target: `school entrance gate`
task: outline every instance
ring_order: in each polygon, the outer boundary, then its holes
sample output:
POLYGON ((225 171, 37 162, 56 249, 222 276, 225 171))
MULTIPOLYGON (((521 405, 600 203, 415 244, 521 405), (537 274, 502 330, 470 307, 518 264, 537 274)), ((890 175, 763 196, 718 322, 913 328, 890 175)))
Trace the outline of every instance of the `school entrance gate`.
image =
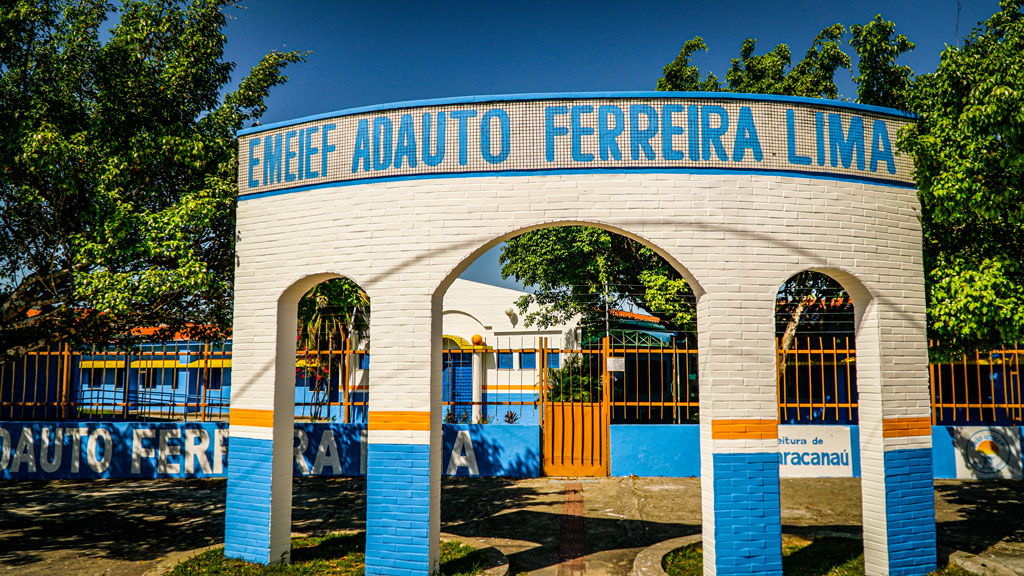
MULTIPOLYGON (((587 377, 571 378, 572 374, 561 383, 550 383, 546 381, 549 375, 546 364, 539 372, 541 391, 555 387, 559 393, 555 398, 540 397, 543 406, 542 439, 543 473, 548 476, 607 476, 609 472, 610 443, 609 438, 611 389, 609 385, 610 377, 607 364, 609 355, 608 338, 604 338, 602 349, 562 351, 578 355, 580 369, 587 377)), ((546 352, 542 357, 547 358, 546 352)))
POLYGON ((893 137, 912 117, 899 111, 830 101, 739 94, 615 93, 460 98, 361 108, 240 131, 232 407, 225 538, 227 555, 265 563, 289 560, 297 301, 316 283, 342 275, 361 285, 373 303, 367 455, 367 574, 429 574, 437 570, 440 502, 442 362, 441 303, 446 289, 476 257, 510 237, 541 226, 595 225, 629 237, 654 249, 687 279, 697 299, 701 477, 706 574, 781 574, 778 425, 773 309, 779 284, 803 269, 825 272, 843 285, 855 305, 865 560, 867 574, 926 574, 935 564, 931 439, 919 209, 909 158, 895 151, 893 137))

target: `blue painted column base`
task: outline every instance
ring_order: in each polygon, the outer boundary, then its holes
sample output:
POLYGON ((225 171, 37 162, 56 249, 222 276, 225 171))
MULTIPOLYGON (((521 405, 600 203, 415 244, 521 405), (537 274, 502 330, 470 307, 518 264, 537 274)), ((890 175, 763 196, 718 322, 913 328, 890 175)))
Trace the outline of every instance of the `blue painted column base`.
POLYGON ((271 514, 272 440, 230 436, 229 441, 230 461, 227 470, 227 485, 225 519, 225 556, 263 564, 280 561, 280 558, 270 558, 270 520, 271 514))
POLYGON ((936 547, 934 493, 932 473, 932 452, 930 448, 888 451, 884 453, 888 556, 890 576, 922 576, 936 569, 936 547))
POLYGON ((714 549, 717 576, 760 574, 774 576, 782 576, 781 533, 781 519, 779 493, 779 457, 777 453, 715 453, 713 457, 713 471, 715 528, 714 549))
POLYGON ((367 501, 365 575, 370 576, 422 576, 430 574, 430 503, 430 445, 374 444, 370 443, 367 452, 367 501))

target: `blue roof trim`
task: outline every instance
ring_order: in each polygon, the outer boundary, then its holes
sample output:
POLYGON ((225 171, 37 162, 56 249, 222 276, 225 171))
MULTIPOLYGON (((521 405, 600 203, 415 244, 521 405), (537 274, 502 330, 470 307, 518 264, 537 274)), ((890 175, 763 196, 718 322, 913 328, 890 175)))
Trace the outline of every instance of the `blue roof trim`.
POLYGON ((644 173, 744 175, 786 176, 859 183, 867 183, 911 190, 916 188, 906 183, 876 178, 826 174, 814 172, 710 168, 688 167, 690 168, 666 168, 548 169, 469 172, 406 175, 376 178, 367 178, 280 189, 263 192, 252 193, 238 196, 238 202, 327 188, 396 181, 453 178, 529 176, 534 175, 561 175, 623 173, 633 174, 644 173))
POLYGON ((660 92, 642 91, 640 92, 578 92, 556 93, 533 93, 502 95, 485 95, 412 100, 360 107, 313 115, 239 130, 237 136, 247 135, 323 119, 333 118, 365 113, 416 107, 510 101, 523 101, 577 99, 630 98, 693 98, 783 102, 836 107, 877 113, 895 117, 913 119, 917 118, 916 114, 891 108, 826 99, 788 96, 721 92, 660 92))

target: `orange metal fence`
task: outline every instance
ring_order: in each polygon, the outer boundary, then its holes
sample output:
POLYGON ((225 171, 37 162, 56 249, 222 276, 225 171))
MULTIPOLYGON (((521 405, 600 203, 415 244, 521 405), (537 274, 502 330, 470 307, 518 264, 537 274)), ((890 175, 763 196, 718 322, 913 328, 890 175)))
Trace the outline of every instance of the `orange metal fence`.
MULTIPOLYGON (((698 421, 697 350, 691 339, 637 342, 619 338, 604 346, 601 341, 553 344, 546 339, 500 339, 495 347, 445 350, 442 400, 446 422, 507 422, 541 424, 543 402, 589 402, 606 399, 610 423, 681 423, 698 421), (472 372, 482 379, 474 397, 472 372), (474 368, 473 354, 480 356, 474 368)), ((0 365, 0 420, 66 420, 82 418, 124 420, 225 420, 230 403, 231 344, 176 342, 149 345, 131 352, 100 349, 77 351, 66 347, 30 354, 12 363, 0 365)), ((852 336, 815 335, 798 337, 786 351, 777 341, 779 421, 785 423, 857 423, 856 351, 852 336)), ((957 361, 929 365, 933 423, 944 425, 992 424, 1007 425, 1024 424, 1024 392, 1021 380, 1022 349, 1015 345, 983 353, 975 353, 957 361)), ((370 381, 367 351, 345 345, 342 349, 299 351, 296 360, 295 417, 302 420, 365 422, 370 381)))
POLYGON ((369 387, 368 352, 364 350, 353 349, 346 338, 344 348, 336 350, 300 350, 296 354, 295 418, 301 420, 315 421, 326 420, 345 423, 356 422, 365 422, 368 403, 369 387))
POLYGON ((777 362, 777 389, 780 423, 804 423, 811 422, 853 424, 857 422, 856 353, 852 336, 816 335, 795 338, 790 347, 785 349, 781 338, 776 339, 777 362))
POLYGON ((129 352, 107 349, 71 350, 67 347, 32 353, 12 363, 0 365, 0 420, 59 420, 82 419, 143 420, 213 420, 226 418, 230 401, 230 345, 181 341, 146 345, 129 352))
POLYGON ((1015 425, 1024 423, 1024 406, 1022 402, 1021 361, 1024 351, 1018 344, 984 353, 974 352, 956 362, 934 363, 929 366, 930 374, 933 424, 944 425, 967 423, 978 424, 1015 425))
POLYGON ((642 347, 619 340, 609 342, 595 341, 586 346, 573 342, 553 345, 547 337, 528 342, 518 338, 498 338, 496 347, 481 347, 474 350, 445 350, 442 398, 446 422, 455 423, 483 422, 540 423, 543 417, 542 406, 545 402, 607 403, 611 423, 651 422, 678 423, 696 421, 698 410, 696 367, 697 350, 683 342, 669 340, 642 347), (476 355, 475 375, 478 397, 471 397, 471 383, 463 380, 471 377, 469 356, 476 355), (606 398, 605 381, 612 385, 606 398), (613 368, 606 374, 609 358, 613 368))

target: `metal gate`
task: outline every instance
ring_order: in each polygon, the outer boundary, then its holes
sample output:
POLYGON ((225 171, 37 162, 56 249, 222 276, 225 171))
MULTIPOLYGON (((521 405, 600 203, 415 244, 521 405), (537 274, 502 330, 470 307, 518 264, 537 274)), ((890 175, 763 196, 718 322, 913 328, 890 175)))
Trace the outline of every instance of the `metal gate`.
POLYGON ((610 396, 609 389, 610 375, 607 369, 608 341, 606 337, 601 350, 548 350, 546 340, 542 341, 540 356, 544 365, 540 371, 543 409, 543 452, 544 474, 550 476, 607 476, 609 472, 609 436, 610 396), (558 353, 558 357, 564 359, 558 370, 548 370, 548 352, 558 353))

